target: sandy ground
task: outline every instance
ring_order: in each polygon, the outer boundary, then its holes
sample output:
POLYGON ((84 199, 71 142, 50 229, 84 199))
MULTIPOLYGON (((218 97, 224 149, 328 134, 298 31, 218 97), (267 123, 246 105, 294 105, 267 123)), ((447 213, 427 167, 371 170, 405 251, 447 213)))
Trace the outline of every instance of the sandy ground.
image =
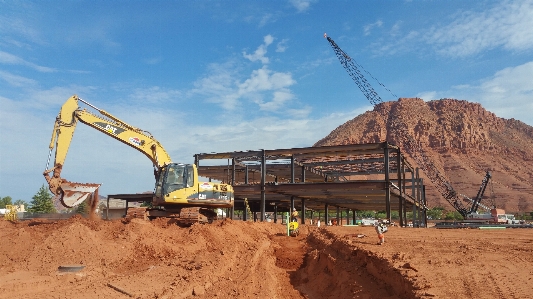
POLYGON ((387 233, 385 245, 379 247, 374 229, 370 227, 302 227, 300 237, 285 237, 286 227, 280 224, 222 220, 210 225, 194 225, 188 228, 182 228, 162 220, 147 222, 135 219, 130 222, 91 220, 75 217, 64 221, 27 221, 15 223, 0 220, 0 298, 318 298, 531 298, 533 287, 533 229, 477 230, 473 229, 447 230, 391 227, 387 233), (80 272, 60 272, 58 266, 85 266, 80 272))

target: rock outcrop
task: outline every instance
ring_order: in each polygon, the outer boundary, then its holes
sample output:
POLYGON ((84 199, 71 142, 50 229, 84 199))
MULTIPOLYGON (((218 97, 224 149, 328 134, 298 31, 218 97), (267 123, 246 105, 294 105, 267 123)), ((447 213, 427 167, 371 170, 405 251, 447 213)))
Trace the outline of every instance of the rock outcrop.
MULTIPOLYGON (((509 212, 517 212, 521 213, 533 211, 533 128, 518 120, 500 118, 477 103, 453 99, 444 99, 425 102, 418 98, 401 98, 397 101, 384 103, 376 106, 373 110, 360 115, 340 126, 313 146, 317 146, 382 142, 386 141, 400 145, 404 153, 407 153, 401 140, 401 135, 392 129, 393 120, 403 122, 409 134, 420 146, 433 163, 452 185, 457 192, 473 198, 476 194, 486 171, 491 171, 493 175, 492 182, 486 190, 483 202, 488 205, 494 203, 497 207, 505 209, 509 212)), ((449 210, 454 210, 437 191, 428 178, 424 176, 427 187, 427 199, 430 206, 441 206, 449 210)), ((415 166, 415 160, 409 159, 415 166)))

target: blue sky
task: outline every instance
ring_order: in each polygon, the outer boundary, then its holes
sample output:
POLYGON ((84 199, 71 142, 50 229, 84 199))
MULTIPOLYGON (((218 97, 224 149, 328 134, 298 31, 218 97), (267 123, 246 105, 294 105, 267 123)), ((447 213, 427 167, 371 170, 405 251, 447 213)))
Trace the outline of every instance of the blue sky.
MULTIPOLYGON (((354 1, 286 0, 282 1, 2 1, 0 5, 0 195, 29 201, 45 181, 41 174, 46 165, 53 123, 62 104, 74 94, 130 124, 150 132, 163 144, 175 162, 192 163, 195 153, 302 147, 311 146, 341 124, 373 108, 340 64, 323 34, 327 33, 346 52, 398 97, 420 97, 426 100, 453 98, 479 103, 499 117, 514 118, 533 126, 533 1, 354 1)), ((151 162, 140 153, 80 123, 73 139, 62 176, 76 182, 102 183, 101 194, 145 192, 154 188, 151 162)), ((385 102, 397 99, 367 75, 369 81, 385 102)))

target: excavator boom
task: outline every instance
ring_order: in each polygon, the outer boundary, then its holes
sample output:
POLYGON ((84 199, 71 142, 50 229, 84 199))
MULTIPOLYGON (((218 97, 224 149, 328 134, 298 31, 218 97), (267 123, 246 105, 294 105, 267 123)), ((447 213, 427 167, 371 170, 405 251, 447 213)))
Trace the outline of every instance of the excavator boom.
POLYGON ((155 180, 155 190, 151 201, 152 207, 146 211, 148 217, 177 217, 183 222, 189 223, 216 218, 216 214, 209 210, 215 208, 228 208, 233 206, 234 195, 232 186, 226 183, 200 182, 196 164, 189 164, 173 163, 166 151, 158 141, 148 132, 132 126, 104 111, 99 109, 74 95, 67 100, 62 107, 56 119, 49 147, 50 151, 46 169, 43 173, 51 191, 65 207, 73 207, 81 203, 97 190, 100 184, 71 182, 61 177, 61 172, 63 168, 69 147, 78 121, 107 135, 139 151, 149 158, 153 165, 155 180), (49 168, 50 159, 55 148, 53 167, 49 168), (79 107, 80 101, 89 107, 83 109, 79 107))
POLYGON ((154 165, 154 172, 157 178, 159 168, 172 162, 169 155, 159 143, 150 133, 131 126, 106 112, 97 108, 74 95, 67 100, 63 105, 56 119, 49 147, 50 151, 47 166, 43 174, 48 184, 50 190, 63 205, 70 208, 76 206, 88 198, 88 196, 96 191, 100 184, 71 182, 61 177, 61 173, 67 154, 76 126, 79 121, 112 137, 142 152, 151 160, 154 165), (101 114, 97 115, 85 109, 79 107, 80 101, 101 114), (55 157, 53 167, 49 168, 50 157, 55 147, 55 157))

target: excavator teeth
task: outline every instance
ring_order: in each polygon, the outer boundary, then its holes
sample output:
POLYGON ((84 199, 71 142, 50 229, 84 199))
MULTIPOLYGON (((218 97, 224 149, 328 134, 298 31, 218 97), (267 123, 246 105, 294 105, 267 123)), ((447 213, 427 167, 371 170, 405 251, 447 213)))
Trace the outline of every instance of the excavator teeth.
POLYGON ((101 184, 89 183, 77 183, 66 181, 61 182, 62 195, 60 198, 61 203, 66 207, 71 208, 76 206, 83 202, 87 198, 98 189, 101 184))

